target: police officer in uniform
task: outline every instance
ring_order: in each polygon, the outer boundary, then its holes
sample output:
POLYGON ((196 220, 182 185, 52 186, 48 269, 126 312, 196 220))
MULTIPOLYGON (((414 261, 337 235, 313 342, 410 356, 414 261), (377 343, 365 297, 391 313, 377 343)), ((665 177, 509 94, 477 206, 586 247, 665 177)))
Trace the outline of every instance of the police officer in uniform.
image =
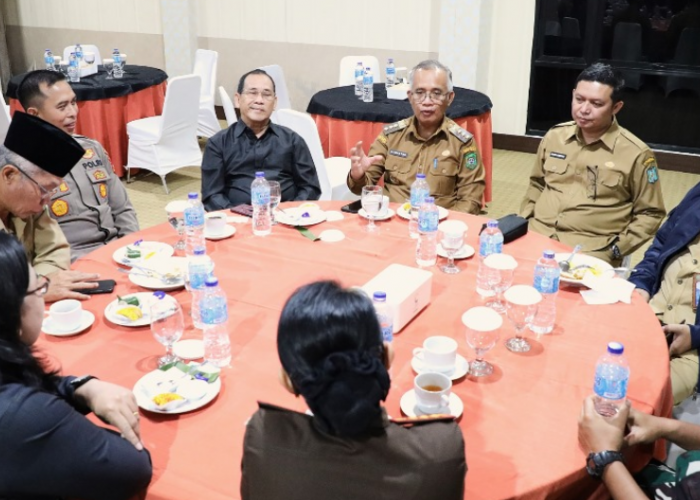
POLYGON ((89 296, 74 291, 80 289, 95 288, 98 275, 68 270, 70 265, 70 248, 58 224, 49 216, 46 205, 61 183, 61 179, 85 152, 76 141, 59 129, 44 121, 24 113, 15 112, 3 146, 0 146, 0 229, 16 236, 25 248, 28 258, 37 273, 46 277, 51 282, 44 300, 52 301, 68 298, 85 299, 89 296))
POLYGON ((572 246, 581 243, 583 252, 601 259, 616 266, 620 265, 624 256, 632 253, 654 235, 665 215, 665 211, 655 156, 647 145, 617 123, 615 116, 623 106, 618 94, 624 83, 609 65, 593 64, 579 75, 572 99, 572 115, 574 121, 557 125, 550 130, 541 141, 527 191, 519 214, 529 219, 531 229, 572 246))
MULTIPOLYGON (((113 240, 138 230, 139 226, 135 212, 122 183, 114 173, 110 160, 100 142, 79 135, 74 137, 85 151, 79 163, 68 173, 48 204, 50 215, 58 221, 71 247, 71 261, 76 259, 113 240)), ((78 110, 75 93, 61 73, 44 70, 38 70, 28 74, 19 86, 18 95, 21 103, 28 113, 43 119, 72 135, 75 130, 78 110)))
POLYGON ((436 60, 427 60, 420 63, 411 70, 409 77, 411 88, 409 98, 414 112, 414 116, 386 126, 369 150, 369 156, 365 155, 360 141, 350 152, 351 168, 347 181, 348 186, 353 193, 360 194, 363 186, 376 184, 383 175, 385 192, 392 202, 402 203, 410 199, 410 187, 418 173, 424 173, 436 203, 444 208, 476 214, 480 212, 485 184, 485 173, 477 146, 471 134, 444 115, 454 98, 451 70, 436 60))

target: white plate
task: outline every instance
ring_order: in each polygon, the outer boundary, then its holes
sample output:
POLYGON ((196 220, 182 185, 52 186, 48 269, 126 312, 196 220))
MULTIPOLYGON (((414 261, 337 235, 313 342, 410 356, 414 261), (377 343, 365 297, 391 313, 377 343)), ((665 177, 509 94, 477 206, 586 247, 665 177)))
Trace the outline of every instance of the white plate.
MULTIPOLYGON (((603 260, 588 255, 577 253, 573 258, 571 264, 571 268, 584 264, 594 266, 602 272, 604 272, 612 269, 612 266, 603 260)), ((582 279, 577 279, 567 273, 561 272, 560 282, 572 285, 584 286, 582 283, 582 279)), ((555 261, 560 262, 566 260, 570 255, 570 253, 555 253, 555 261)))
POLYGON ((137 404, 142 409, 156 413, 167 414, 179 414, 184 413, 198 409, 204 406, 210 402, 219 394, 221 387, 221 380, 220 376, 214 383, 208 385, 207 393, 200 399, 193 401, 189 401, 182 405, 172 410, 168 410, 158 409, 143 389, 143 384, 148 382, 149 378, 158 376, 158 370, 146 374, 134 384, 133 392, 135 396, 137 404))
MULTIPOLYGON (((395 214, 394 210, 390 209, 389 209, 383 214, 379 214, 373 218, 376 221, 380 221, 387 220, 394 216, 395 214)), ((361 208, 358 212, 358 215, 363 218, 368 219, 368 216, 365 210, 361 208)))
POLYGON ((326 221, 326 216, 325 212, 314 209, 288 208, 283 211, 285 212, 279 211, 276 214, 276 221, 279 223, 292 226, 311 226, 326 221), (303 214, 309 214, 305 217, 303 214))
POLYGON ((205 228, 204 234, 205 238, 211 240, 219 240, 228 238, 232 236, 236 233, 236 227, 226 224, 223 232, 215 235, 213 234, 209 234, 205 228))
MULTIPOLYGON (((465 243, 462 248, 455 254, 454 258, 458 260, 460 259, 464 259, 472 257, 475 253, 475 249, 471 246, 465 243)), ((447 258, 448 256, 441 244, 437 244, 437 253, 440 257, 447 258)))
MULTIPOLYGON (((400 217, 407 220, 410 219, 410 212, 405 209, 406 202, 397 209, 396 214, 400 217)), ((450 211, 444 208, 444 207, 438 206, 439 221, 448 217, 450 211)))
POLYGON ((169 258, 160 260, 153 262, 149 261, 142 267, 145 269, 150 269, 161 274, 172 273, 177 274, 182 277, 177 281, 171 284, 164 283, 160 278, 145 276, 143 271, 139 269, 133 269, 129 275, 130 281, 135 284, 144 288, 155 290, 169 291, 184 287, 185 285, 184 277, 187 272, 187 260, 183 257, 171 257, 169 258))
POLYGON ((192 360, 204 358, 204 344, 202 340, 198 339, 184 339, 173 344, 173 351, 176 356, 184 360, 192 360))
POLYGON ((143 265, 153 259, 170 257, 174 254, 174 250, 172 246, 161 242, 147 241, 143 241, 136 247, 132 244, 121 247, 113 253, 113 260, 119 264, 130 267, 134 265, 143 265), (126 257, 126 250, 127 246, 140 249, 141 251, 141 257, 134 259, 130 259, 126 257))
POLYGON ((89 328, 95 322, 95 317, 93 313, 83 309, 82 314, 81 322, 79 326, 70 330, 64 330, 56 327, 50 317, 45 318, 42 325, 42 330, 45 334, 55 336, 70 336, 75 335, 89 328))
MULTIPOLYGON (((135 321, 131 321, 126 317, 116 314, 116 311, 122 306, 118 304, 118 299, 116 299, 107 305, 104 312, 105 316, 109 321, 118 325, 130 327, 137 327, 150 325, 151 321, 150 312, 150 303, 153 298, 153 292, 140 292, 126 295, 121 298, 133 297, 134 296, 138 297, 143 314, 143 317, 135 321)), ((173 302, 177 302, 175 298, 167 294, 163 300, 168 300, 173 302)))
MULTIPOLYGON (((415 389, 412 389, 403 395, 400 401, 400 406, 403 413, 409 417, 415 417, 429 414, 422 412, 416 405, 415 389)), ((463 402, 461 400, 456 394, 451 393, 449 397, 449 414, 458 419, 462 415, 464 408, 463 402)))
MULTIPOLYGON (((469 363, 464 357, 459 354, 456 355, 455 368, 450 372, 445 372, 444 374, 454 381, 464 377, 469 371, 469 363)), ((419 374, 428 371, 425 367, 424 362, 414 355, 411 361, 411 366, 414 371, 419 374)))
POLYGON ((342 231, 335 229, 329 229, 331 230, 326 230, 320 233, 319 236, 320 240, 325 242, 332 243, 341 241, 345 239, 345 235, 342 231))

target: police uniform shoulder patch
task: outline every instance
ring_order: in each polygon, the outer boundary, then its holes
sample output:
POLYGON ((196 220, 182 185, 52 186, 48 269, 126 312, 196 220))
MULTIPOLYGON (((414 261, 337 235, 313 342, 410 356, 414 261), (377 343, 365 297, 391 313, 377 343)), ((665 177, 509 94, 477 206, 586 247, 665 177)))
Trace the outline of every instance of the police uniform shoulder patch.
POLYGON ((52 213, 57 217, 62 217, 68 213, 69 205, 64 199, 60 199, 53 202, 50 207, 52 213))
POLYGON ((87 148, 83 156, 83 159, 91 159, 95 156, 95 152, 93 148, 87 148))
POLYGON ((92 174, 95 180, 99 181, 107 178, 107 176, 105 172, 101 170, 95 170, 92 174))
POLYGON ((655 163, 653 163, 646 169, 647 180, 649 184, 653 184, 657 182, 659 179, 658 171, 657 167, 655 163))
POLYGON ((99 192, 101 197, 103 198, 107 198, 107 195, 108 193, 106 184, 103 183, 99 185, 99 192))
POLYGON ((473 137, 472 134, 461 127, 457 124, 453 122, 448 126, 448 130, 463 143, 467 143, 471 141, 473 137))
POLYGON ((406 128, 409 124, 409 119, 405 119, 386 125, 383 129, 383 135, 388 135, 397 132, 406 128))
POLYGON ((58 188, 59 192, 64 193, 68 191, 69 190, 68 186, 65 182, 61 182, 61 183, 58 188))

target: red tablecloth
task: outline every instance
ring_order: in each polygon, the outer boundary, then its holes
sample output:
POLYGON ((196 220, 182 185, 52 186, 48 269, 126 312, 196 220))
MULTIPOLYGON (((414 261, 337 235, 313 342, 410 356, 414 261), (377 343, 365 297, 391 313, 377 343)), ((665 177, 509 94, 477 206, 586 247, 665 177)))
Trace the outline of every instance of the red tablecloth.
MULTIPOLYGON (((484 380, 461 379, 452 387, 466 407, 460 423, 465 438, 468 467, 465 497, 470 500, 603 498, 607 495, 602 484, 589 478, 584 469, 584 455, 577 443, 577 420, 584 397, 591 393, 595 363, 610 340, 623 342, 632 369, 628 395, 637 409, 668 417, 671 411, 668 352, 659 324, 648 305, 635 295, 631 305, 587 306, 576 291, 564 290, 559 293, 557 324, 553 333, 534 340, 532 352, 522 355, 511 353, 502 344, 515 332, 506 320, 497 346, 485 356, 496 368, 494 375, 484 380)), ((303 411, 303 400, 294 398, 279 385, 276 346, 277 321, 284 302, 295 288, 318 278, 335 279, 346 285, 362 285, 392 262, 413 266, 415 242, 407 237, 407 223, 399 218, 380 223, 380 234, 368 234, 360 217, 348 214, 341 222, 326 222, 310 229, 316 234, 331 228, 341 229, 347 238, 338 243, 312 242, 292 228, 277 225, 269 237, 253 237, 250 224, 236 224, 237 232, 232 239, 206 243, 218 277, 229 296, 229 325, 233 354, 232 367, 224 370, 222 391, 215 401, 200 410, 178 416, 164 416, 142 411, 142 439, 152 454, 155 475, 146 498, 154 500, 226 499, 239 498, 240 467, 245 423, 261 400, 303 411)), ((143 291, 121 274, 111 256, 114 250, 139 238, 175 243, 177 236, 172 228, 165 224, 120 239, 78 261, 73 267, 117 280, 116 294, 94 296, 83 305, 97 316, 94 326, 76 337, 42 337, 38 347, 60 361, 65 373, 81 375, 87 373, 130 387, 142 376, 154 369, 164 348, 153 339, 148 327, 130 328, 115 326, 104 319, 103 310, 118 295, 143 291)), ((412 351, 428 336, 439 334, 455 337, 461 355, 473 360, 460 319, 465 310, 480 303, 475 291, 476 260, 457 261, 462 273, 448 276, 433 267, 431 303, 394 340, 396 355, 387 407, 389 415, 400 416, 399 399, 412 388, 414 375, 410 365, 412 351)), ((534 263, 544 249, 565 250, 563 245, 532 233, 503 247, 519 261, 514 283, 531 283, 534 263)), ((449 217, 464 220, 470 227, 466 242, 476 247, 481 218, 452 212, 449 217)), ((634 448, 631 463, 636 466, 651 457, 651 448, 634 448)), ((188 313, 191 299, 186 291, 172 292, 188 313)), ((189 326, 183 338, 196 338, 202 334, 189 326)), ((327 202, 321 205, 338 210, 342 202, 327 202)))
MULTIPOLYGON (((126 124, 131 121, 162 114, 166 86, 164 82, 125 96, 98 100, 78 101, 79 110, 77 124, 75 133, 87 136, 100 142, 109 155, 115 171, 118 176, 123 176, 126 172, 124 168, 128 153, 128 137, 126 131, 126 124)), ((18 100, 9 98, 11 114, 17 110, 24 111, 18 100)))

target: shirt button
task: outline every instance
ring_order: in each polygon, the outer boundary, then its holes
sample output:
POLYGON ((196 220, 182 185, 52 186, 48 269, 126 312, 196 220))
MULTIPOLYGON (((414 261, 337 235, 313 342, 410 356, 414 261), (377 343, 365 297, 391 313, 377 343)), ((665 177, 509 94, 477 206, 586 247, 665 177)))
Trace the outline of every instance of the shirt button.
POLYGON ((677 281, 678 285, 682 285, 683 281, 684 280, 680 279, 677 281))
POLYGON ((668 305, 667 309, 669 310, 669 311, 673 309, 673 305, 668 305))

